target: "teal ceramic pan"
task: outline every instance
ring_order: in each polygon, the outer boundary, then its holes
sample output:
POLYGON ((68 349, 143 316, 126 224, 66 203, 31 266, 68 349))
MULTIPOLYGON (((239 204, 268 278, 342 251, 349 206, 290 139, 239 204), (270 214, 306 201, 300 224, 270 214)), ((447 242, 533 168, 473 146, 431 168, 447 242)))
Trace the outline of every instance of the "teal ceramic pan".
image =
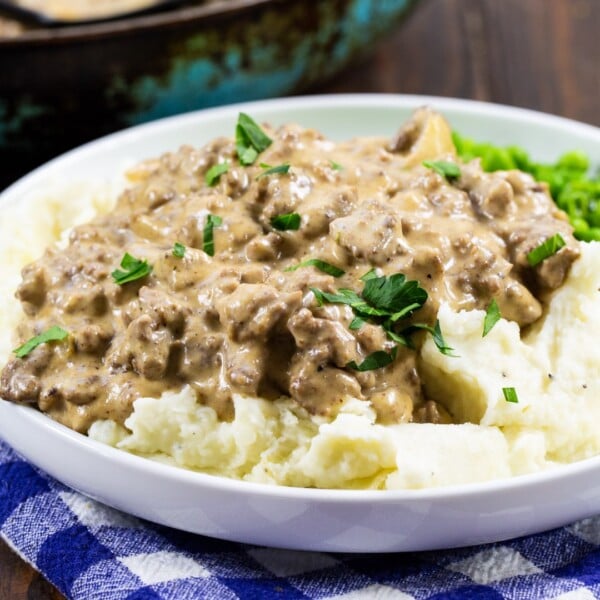
POLYGON ((222 104, 292 94, 330 76, 369 50, 375 40, 405 17, 417 0, 215 0, 154 15, 86 26, 31 30, 16 38, 0 38, 0 166, 0 184, 5 183, 54 155, 83 142, 124 127, 169 115, 222 104))

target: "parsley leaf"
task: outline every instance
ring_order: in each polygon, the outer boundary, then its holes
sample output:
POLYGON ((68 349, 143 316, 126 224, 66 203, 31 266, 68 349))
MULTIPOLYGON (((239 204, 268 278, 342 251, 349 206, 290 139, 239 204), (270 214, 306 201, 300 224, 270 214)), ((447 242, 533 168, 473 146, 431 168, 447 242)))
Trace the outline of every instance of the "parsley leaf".
POLYGON ((519 401, 517 393, 514 387, 503 387, 502 390, 504 397, 507 402, 514 403, 518 403, 519 401))
POLYGON ((121 261, 120 266, 125 270, 114 270, 111 274, 115 282, 120 285, 143 278, 151 273, 153 269, 146 260, 141 260, 137 259, 128 253, 125 253, 121 261))
POLYGON ((313 266, 319 270, 334 277, 339 277, 345 274, 345 271, 325 261, 318 259, 308 259, 296 265, 287 268, 283 271, 294 271, 300 268, 304 267, 313 266))
POLYGON ((369 277, 365 282, 362 296, 371 306, 388 312, 392 321, 394 322, 409 315, 424 304, 428 297, 427 292, 414 280, 408 282, 403 274, 398 273, 387 277, 369 277))
POLYGON ((438 319, 433 327, 425 324, 412 324, 399 332, 394 329, 399 320, 407 318, 424 305, 428 297, 427 291, 420 287, 417 281, 407 281, 403 274, 378 277, 372 269, 361 277, 365 284, 361 295, 348 288, 341 288, 335 293, 330 293, 314 288, 310 288, 319 306, 325 303, 344 304, 351 307, 355 316, 349 327, 353 330, 359 329, 365 322, 370 322, 381 326, 389 338, 397 343, 410 348, 414 347, 409 335, 413 329, 423 329, 429 331, 438 350, 444 355, 455 356, 454 351, 444 340, 438 319))
POLYGON ((546 239, 546 240, 527 254, 527 260, 530 266, 536 266, 544 260, 556 254, 560 249, 566 245, 564 238, 558 233, 546 239))
POLYGON ((310 288, 320 306, 326 302, 336 304, 344 304, 349 305, 358 316, 367 317, 385 317, 389 316, 389 312, 371 306, 353 290, 345 288, 340 288, 336 294, 325 292, 315 288, 310 288))
POLYGON ((206 218, 205 224, 203 230, 203 251, 210 256, 214 256, 215 251, 213 229, 214 231, 214 227, 222 225, 222 218, 216 215, 208 214, 206 218))
POLYGON ((378 277, 375 268, 372 268, 360 277, 360 280, 364 282, 368 281, 370 279, 378 277))
POLYGON ((254 163, 259 154, 271 145, 272 141, 254 120, 245 113, 239 113, 236 128, 236 149, 241 165, 250 165, 254 163))
POLYGON ((442 333, 441 328, 438 318, 433 328, 425 324, 417 323, 411 325, 402 333, 406 333, 412 329, 420 329, 428 331, 432 336, 432 338, 438 350, 444 355, 457 358, 458 356, 454 354, 454 349, 446 344, 442 333))
POLYGON ((185 254, 186 248, 184 245, 178 242, 175 242, 172 252, 173 256, 177 257, 178 258, 183 258, 185 254))
POLYGON ((434 326, 432 334, 433 340, 438 350, 444 355, 452 357, 458 357, 454 354, 454 350, 452 347, 448 346, 443 337, 439 320, 436 320, 435 326, 434 326))
POLYGON ((500 320, 501 316, 499 308, 495 299, 492 299, 486 311, 484 322, 482 337, 485 337, 492 329, 499 320, 500 320))
POLYGON ((228 172, 229 168, 229 164, 226 160, 226 162, 220 163, 214 165, 208 169, 205 175, 205 181, 208 186, 212 187, 216 185, 222 175, 228 172))
POLYGON ((332 169, 337 171, 341 171, 345 168, 343 166, 336 162, 332 160, 330 160, 330 165, 332 169))
POLYGON ((406 347, 412 349, 416 349, 411 339, 403 332, 399 334, 394 331, 390 328, 384 325, 384 329, 388 337, 393 341, 406 347))
POLYGON ((452 162, 440 160, 441 161, 425 161, 422 163, 424 167, 430 168, 443 177, 449 181, 459 178, 461 175, 461 171, 458 165, 452 162))
POLYGON ((270 222, 272 227, 280 231, 291 230, 297 230, 300 228, 301 218, 300 214, 296 213, 288 213, 284 214, 278 215, 271 217, 270 222))
POLYGON ((358 364, 354 361, 347 363, 346 368, 347 368, 361 372, 378 369, 387 366, 393 362, 397 355, 398 347, 393 347, 390 353, 383 351, 376 351, 366 357, 364 361, 358 364))
POLYGON ((290 164, 286 163, 279 165, 275 166, 271 166, 265 163, 260 163, 261 168, 265 169, 263 172, 256 176, 257 180, 265 176, 276 174, 287 174, 290 168, 290 164))
POLYGON ((358 330, 363 327, 362 326, 366 324, 366 321, 362 318, 357 316, 353 318, 353 319, 349 325, 349 329, 352 330, 358 330))
POLYGON ((43 333, 30 339, 22 345, 12 351, 18 358, 22 358, 26 356, 40 345, 52 341, 61 341, 68 337, 69 333, 65 330, 58 326, 54 326, 43 333))
POLYGON ((258 152, 251 146, 245 146, 238 144, 236 146, 236 150, 238 154, 239 160, 242 165, 252 165, 255 161, 258 156, 258 152))
POLYGON ((424 304, 427 298, 427 292, 419 286, 417 281, 406 281, 404 274, 395 274, 389 277, 369 276, 365 281, 362 297, 350 289, 342 288, 335 294, 328 293, 314 288, 311 288, 320 306, 325 302, 350 305, 357 316, 370 318, 379 317, 384 318, 392 323, 409 316, 424 304))

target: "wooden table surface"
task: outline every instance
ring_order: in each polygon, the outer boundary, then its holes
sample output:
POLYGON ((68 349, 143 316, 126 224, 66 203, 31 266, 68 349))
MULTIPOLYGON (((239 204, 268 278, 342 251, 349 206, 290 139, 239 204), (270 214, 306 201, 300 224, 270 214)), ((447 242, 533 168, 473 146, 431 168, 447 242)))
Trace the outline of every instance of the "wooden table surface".
MULTIPOLYGON (((526 107, 572 118, 600 126, 600 0, 424 0, 409 20, 374 48, 372 55, 325 84, 312 89, 310 93, 381 92, 390 93, 413 93, 470 98, 526 107)), ((56 590, 0 541, 0 600, 43 600, 63 598, 56 590)))

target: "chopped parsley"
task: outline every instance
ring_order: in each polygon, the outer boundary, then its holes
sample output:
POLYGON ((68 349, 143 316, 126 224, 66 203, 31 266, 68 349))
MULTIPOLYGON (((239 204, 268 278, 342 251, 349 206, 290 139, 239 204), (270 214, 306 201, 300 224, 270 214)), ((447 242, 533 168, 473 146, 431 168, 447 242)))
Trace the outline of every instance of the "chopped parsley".
POLYGON ((229 168, 229 162, 222 162, 214 165, 208 169, 205 175, 205 181, 208 186, 212 187, 216 185, 222 175, 228 172, 229 168))
POLYGON ((519 401, 517 393, 514 387, 503 387, 502 390, 504 397, 507 402, 514 403, 518 403, 519 401))
POLYGON ((304 267, 313 266, 319 270, 334 277, 339 277, 345 274, 345 271, 325 261, 318 259, 308 259, 296 265, 286 268, 285 271, 294 271, 300 268, 304 267))
POLYGON ((203 230, 203 251, 210 256, 214 256, 215 251, 213 230, 216 226, 220 226, 222 223, 222 218, 216 215, 208 214, 205 223, 203 230))
POLYGON ((452 357, 458 357, 454 354, 454 350, 452 347, 448 346, 443 337, 439 320, 437 320, 433 329, 432 336, 434 342, 438 350, 444 355, 452 357))
POLYGON ((367 322, 362 318, 357 316, 353 318, 353 319, 349 325, 349 329, 352 330, 357 330, 361 328, 367 322))
POLYGON ((372 268, 360 277, 361 281, 365 282, 370 279, 377 277, 377 274, 375 268, 372 268))
POLYGON ((483 330, 482 337, 486 336, 500 319, 501 317, 500 311, 497 303, 495 299, 492 299, 486 311, 486 314, 484 320, 483 330))
POLYGON ((256 176, 256 179, 259 179, 265 176, 277 174, 288 174, 290 167, 290 163, 285 163, 280 165, 274 166, 269 165, 265 163, 260 163, 261 168, 265 169, 263 172, 256 176))
POLYGON ((421 329, 429 332, 432 336, 432 338, 438 350, 444 355, 452 357, 458 357, 454 353, 454 349, 447 345, 443 336, 439 320, 437 320, 433 328, 425 324, 417 323, 410 326, 404 333, 408 333, 412 329, 421 329))
POLYGON ((235 134, 236 142, 236 150, 239 160, 242 165, 250 165, 254 163, 259 154, 271 145, 272 141, 254 120, 245 113, 239 113, 235 134))
POLYGON ((364 318, 375 317, 385 317, 389 316, 389 311, 383 310, 369 305, 364 299, 351 289, 343 288, 339 289, 337 293, 331 293, 325 292, 316 288, 310 288, 315 296, 317 303, 321 306, 326 303, 339 304, 344 304, 350 306, 356 315, 364 318))
POLYGON ((300 214, 296 213, 288 213, 284 214, 278 215, 271 217, 270 222, 273 228, 280 231, 291 230, 297 230, 300 228, 301 218, 300 214))
POLYGON ((530 266, 535 266, 557 253, 560 249, 566 245, 564 238, 558 233, 547 239, 542 243, 527 254, 527 260, 530 266))
POLYGON ((354 361, 347 363, 346 368, 362 372, 381 368, 389 365, 395 360, 398 350, 397 346, 392 348, 390 353, 383 351, 376 351, 366 357, 364 361, 358 364, 354 361))
POLYGON ((400 333, 396 332, 390 328, 385 329, 387 336, 392 340, 399 344, 411 349, 416 349, 411 339, 408 334, 410 333, 410 326, 400 333))
POLYGON ((26 356, 41 344, 47 343, 53 341, 61 341, 67 338, 69 334, 67 331, 58 326, 54 326, 43 333, 30 339, 22 345, 12 351, 18 358, 22 358, 26 356))
POLYGON ((319 305, 326 303, 345 304, 351 307, 356 316, 366 320, 374 320, 386 329, 391 329, 394 323, 401 319, 410 316, 414 311, 423 306, 427 298, 427 292, 415 281, 407 281, 403 274, 398 273, 390 276, 370 277, 366 280, 361 296, 351 289, 343 288, 339 289, 337 293, 328 293, 315 288, 311 289, 319 305))
POLYGON ((425 161, 421 164, 426 167, 431 169, 449 181, 459 178, 461 175, 461 171, 458 165, 452 162, 440 160, 441 161, 425 161))
POLYGON ((386 311, 391 321, 395 322, 410 315, 424 304, 428 297, 427 293, 416 280, 407 281, 403 274, 399 273, 386 277, 370 277, 366 280, 362 294, 363 298, 373 307, 386 311))
POLYGON ((115 282, 120 285, 143 278, 151 273, 153 269, 146 260, 140 260, 127 253, 125 253, 121 261, 120 267, 125 270, 114 270, 111 274, 115 282))
POLYGON ((175 243, 172 250, 173 257, 174 256, 178 258, 183 258, 185 254, 186 248, 184 245, 178 242, 175 242, 175 243))
POLYGON ((337 171, 341 171, 345 168, 343 166, 336 162, 332 160, 330 160, 330 165, 332 169, 337 171))
MULTIPOLYGON (((392 341, 410 348, 414 347, 409 336, 415 329, 423 329, 430 332, 439 351, 447 356, 454 356, 453 349, 445 343, 438 320, 433 327, 424 324, 412 324, 398 331, 398 322, 409 317, 424 305, 428 297, 427 293, 415 280, 407 281, 405 276, 399 273, 389 276, 377 276, 373 268, 360 278, 364 281, 364 287, 361 294, 347 288, 341 288, 334 293, 325 292, 316 288, 311 288, 319 307, 326 303, 349 305, 355 315, 349 326, 350 330, 359 330, 366 322, 381 326, 392 341)), ((382 351, 374 353, 377 357, 369 360, 368 365, 378 364, 381 360, 391 362, 396 356, 382 351), (388 357, 382 358, 382 353, 388 357)), ((348 368, 355 369, 360 366, 349 363, 348 368)))

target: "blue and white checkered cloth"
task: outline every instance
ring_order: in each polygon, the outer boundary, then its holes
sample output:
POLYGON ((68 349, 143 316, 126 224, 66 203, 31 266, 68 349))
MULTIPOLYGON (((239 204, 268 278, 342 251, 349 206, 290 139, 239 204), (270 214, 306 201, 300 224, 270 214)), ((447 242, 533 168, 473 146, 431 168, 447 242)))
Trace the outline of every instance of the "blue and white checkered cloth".
POLYGON ((215 540, 148 523, 99 504, 64 486, 33 467, 0 441, 0 529, 2 537, 26 560, 42 573, 68 598, 91 600, 169 600, 238 598, 262 600, 279 599, 332 598, 348 600, 371 597, 379 600, 414 599, 537 599, 586 600, 600 597, 600 517, 584 520, 568 527, 503 543, 446 551, 396 554, 350 555, 276 550, 215 540))

